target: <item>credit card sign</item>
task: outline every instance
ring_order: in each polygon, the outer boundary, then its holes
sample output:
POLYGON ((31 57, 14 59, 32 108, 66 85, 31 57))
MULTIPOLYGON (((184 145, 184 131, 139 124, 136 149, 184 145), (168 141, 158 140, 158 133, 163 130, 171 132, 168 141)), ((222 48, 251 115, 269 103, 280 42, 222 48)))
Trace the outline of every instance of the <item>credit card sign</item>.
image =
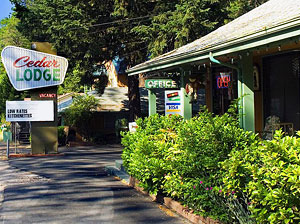
POLYGON ((165 91, 165 115, 172 115, 177 114, 183 116, 183 109, 182 97, 181 91, 177 90, 175 91, 165 91))

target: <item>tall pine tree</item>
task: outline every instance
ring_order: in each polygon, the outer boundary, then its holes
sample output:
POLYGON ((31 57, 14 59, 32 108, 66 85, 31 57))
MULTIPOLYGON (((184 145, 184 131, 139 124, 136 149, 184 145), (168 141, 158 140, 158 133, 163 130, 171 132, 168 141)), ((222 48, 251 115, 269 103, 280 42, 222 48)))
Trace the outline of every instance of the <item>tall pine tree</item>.
MULTIPOLYGON (((11 0, 15 5, 16 15, 21 21, 18 29, 29 38, 35 41, 46 41, 51 42, 60 54, 68 58, 70 62, 71 71, 75 71, 80 77, 81 82, 88 83, 92 80, 93 65, 104 60, 109 60, 117 56, 125 58, 129 66, 133 66, 148 59, 169 51, 200 38, 229 21, 257 6, 267 0, 175 0, 171 1, 167 0, 88 0, 84 1, 66 0, 11 0)), ((129 87, 130 107, 132 112, 131 121, 139 115, 139 104, 138 81, 137 77, 129 77, 129 87)), ((74 88, 70 84, 70 89, 74 88)))
MULTIPOLYGON (((2 51, 5 46, 11 45, 15 46, 29 48, 30 44, 29 40, 17 30, 17 26, 19 22, 19 20, 13 16, 9 18, 6 18, 0 21, 0 52, 2 51)), ((0 61, 0 113, 0 117, 5 114, 6 101, 9 100, 13 100, 22 98, 26 93, 22 93, 15 90, 12 86, 7 75, 4 67, 2 63, 2 61, 0 61)))

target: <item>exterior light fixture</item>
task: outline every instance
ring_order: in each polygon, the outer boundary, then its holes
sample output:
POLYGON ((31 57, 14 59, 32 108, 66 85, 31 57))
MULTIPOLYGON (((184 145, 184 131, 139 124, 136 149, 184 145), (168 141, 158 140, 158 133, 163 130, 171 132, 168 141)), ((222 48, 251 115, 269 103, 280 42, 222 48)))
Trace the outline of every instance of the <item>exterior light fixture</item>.
POLYGON ((34 50, 38 49, 37 48, 36 44, 34 43, 31 44, 31 49, 34 50))

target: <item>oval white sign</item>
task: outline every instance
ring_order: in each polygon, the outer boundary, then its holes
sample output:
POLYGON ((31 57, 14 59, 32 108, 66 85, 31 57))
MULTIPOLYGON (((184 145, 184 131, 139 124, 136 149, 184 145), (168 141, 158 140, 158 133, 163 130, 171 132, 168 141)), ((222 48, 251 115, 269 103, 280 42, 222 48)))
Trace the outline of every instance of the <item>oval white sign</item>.
POLYGON ((27 90, 37 88, 59 85, 63 83, 67 69, 68 65, 67 59, 59 56, 44 53, 22 48, 17 47, 13 46, 8 46, 3 49, 1 55, 3 64, 9 77, 10 81, 15 89, 19 91, 27 90))

